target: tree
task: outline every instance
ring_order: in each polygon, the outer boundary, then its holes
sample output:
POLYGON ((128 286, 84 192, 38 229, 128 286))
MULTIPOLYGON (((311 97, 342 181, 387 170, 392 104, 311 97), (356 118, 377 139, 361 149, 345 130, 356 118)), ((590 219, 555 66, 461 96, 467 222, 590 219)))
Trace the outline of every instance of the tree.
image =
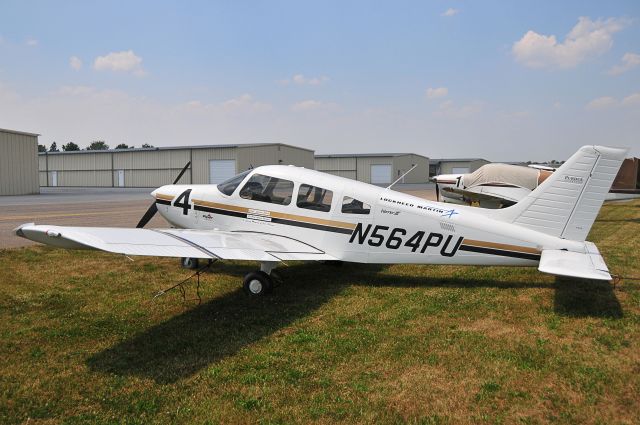
POLYGON ((153 148, 154 146, 147 143, 143 143, 145 144, 142 144, 142 148, 153 148))
POLYGON ((79 151, 80 149, 78 145, 73 142, 68 142, 67 144, 63 145, 62 146, 63 151, 79 151))
MULTIPOLYGON (((116 149, 128 149, 130 148, 127 144, 123 143, 118 144, 115 148, 116 149)), ((134 147, 130 147, 132 148, 134 147)))
POLYGON ((38 144, 38 152, 46 152, 47 150, 46 146, 44 145, 38 144))
POLYGON ((49 152, 59 152, 59 150, 55 141, 53 141, 49 149, 49 152))
POLYGON ((85 149, 88 150, 108 150, 109 148, 105 141, 101 140, 96 140, 98 141, 94 141, 85 149))

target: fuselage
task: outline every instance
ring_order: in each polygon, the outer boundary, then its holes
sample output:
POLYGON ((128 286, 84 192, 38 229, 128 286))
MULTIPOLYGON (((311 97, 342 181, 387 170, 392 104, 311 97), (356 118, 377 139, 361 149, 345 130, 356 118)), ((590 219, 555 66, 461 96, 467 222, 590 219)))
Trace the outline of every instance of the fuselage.
POLYGON ((565 240, 492 218, 490 210, 434 202, 385 188, 294 166, 262 166, 238 177, 239 182, 232 191, 229 185, 170 185, 159 188, 153 192, 160 214, 172 225, 178 228, 262 233, 289 237, 313 246, 338 259, 351 262, 376 263, 464 264, 536 266, 542 249, 563 249, 579 252, 584 249, 583 243, 565 240))

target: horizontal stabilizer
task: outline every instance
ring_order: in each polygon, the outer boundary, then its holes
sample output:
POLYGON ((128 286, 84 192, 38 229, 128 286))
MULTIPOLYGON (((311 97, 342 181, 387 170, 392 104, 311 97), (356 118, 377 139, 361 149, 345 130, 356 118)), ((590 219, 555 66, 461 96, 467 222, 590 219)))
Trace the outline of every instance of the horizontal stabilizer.
POLYGON ((550 249, 542 251, 538 269, 539 271, 555 275, 572 277, 585 279, 602 280, 608 281, 612 279, 607 266, 595 245, 589 242, 585 243, 586 252, 584 253, 550 249))

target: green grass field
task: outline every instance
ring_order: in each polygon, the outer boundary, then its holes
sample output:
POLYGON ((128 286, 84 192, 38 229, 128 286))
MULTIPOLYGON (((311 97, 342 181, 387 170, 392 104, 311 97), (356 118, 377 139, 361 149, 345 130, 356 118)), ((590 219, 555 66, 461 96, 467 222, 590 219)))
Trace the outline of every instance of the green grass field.
MULTIPOLYGON (((39 247, 0 251, 0 423, 16 423, 372 423, 640 423, 640 283, 628 280, 614 290, 608 283, 562 280, 525 268, 418 266, 386 266, 290 264, 279 271, 285 283, 264 299, 249 299, 240 288, 242 276, 256 266, 249 263, 218 263, 202 280, 203 305, 190 301, 183 305, 179 291, 151 301, 154 293, 187 276, 175 259, 136 258, 134 263, 121 256, 85 251, 66 251, 39 247)), ((597 243, 613 273, 640 277, 640 202, 604 206, 589 239, 597 243)), ((188 286, 188 297, 195 296, 194 286, 188 286)))

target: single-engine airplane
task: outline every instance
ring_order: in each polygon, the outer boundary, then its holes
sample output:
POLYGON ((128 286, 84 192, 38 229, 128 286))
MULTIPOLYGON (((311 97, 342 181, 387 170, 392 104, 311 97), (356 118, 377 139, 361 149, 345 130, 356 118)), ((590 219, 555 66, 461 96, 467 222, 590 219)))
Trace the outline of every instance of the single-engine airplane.
POLYGON ((586 279, 611 280, 608 268, 595 245, 585 240, 628 149, 585 145, 535 189, 516 204, 504 209, 491 210, 433 202, 389 189, 294 166, 263 166, 246 171, 219 185, 167 185, 153 191, 154 203, 135 229, 60 226, 25 224, 14 230, 17 235, 38 242, 69 249, 95 249, 128 255, 181 257, 186 264, 200 259, 251 260, 261 263, 260 270, 246 274, 243 285, 249 295, 261 295, 270 291, 272 287, 271 271, 283 260, 316 260, 367 263, 399 263, 511 266, 537 266, 541 272, 586 279), (175 228, 159 229, 141 229, 157 211, 175 228))

